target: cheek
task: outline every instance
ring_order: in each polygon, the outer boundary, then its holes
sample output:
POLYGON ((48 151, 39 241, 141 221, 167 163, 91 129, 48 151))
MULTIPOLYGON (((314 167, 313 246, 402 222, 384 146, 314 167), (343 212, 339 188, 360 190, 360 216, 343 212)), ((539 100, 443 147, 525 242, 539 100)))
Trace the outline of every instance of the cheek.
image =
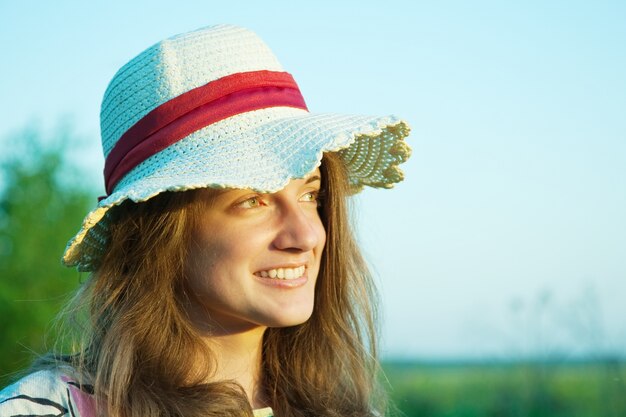
POLYGON ((313 253, 316 264, 316 268, 317 270, 316 275, 318 274, 321 267, 321 262, 326 244, 327 239, 327 235, 326 230, 321 220, 319 218, 313 227, 317 236, 317 244, 313 250, 313 253))
POLYGON ((324 248, 326 241, 327 236, 326 231, 326 229, 322 221, 319 217, 317 217, 316 226, 315 226, 318 237, 319 242, 318 245, 318 250, 324 248))
POLYGON ((205 288, 210 285, 213 280, 209 279, 216 271, 219 267, 219 261, 223 256, 223 250, 219 244, 213 240, 206 239, 201 236, 195 236, 192 241, 186 264, 186 273, 189 285, 192 289, 197 290, 205 288))
POLYGON ((190 253, 189 261, 186 268, 187 276, 187 288, 192 298, 200 305, 216 307, 221 305, 233 295, 230 293, 236 290, 229 274, 228 265, 224 258, 228 258, 220 247, 213 244, 202 247, 198 247, 190 253))
POLYGON ((318 247, 318 252, 320 252, 320 257, 322 252, 325 246, 326 242, 326 232, 324 228, 322 226, 320 233, 320 243, 318 247))
POLYGON ((187 262, 186 270, 188 279, 192 287, 199 289, 219 288, 229 282, 233 276, 237 276, 248 270, 248 266, 252 251, 250 240, 232 231, 228 232, 213 226, 210 232, 206 231, 199 231, 194 238, 187 262), (218 235, 221 239, 215 239, 218 235))

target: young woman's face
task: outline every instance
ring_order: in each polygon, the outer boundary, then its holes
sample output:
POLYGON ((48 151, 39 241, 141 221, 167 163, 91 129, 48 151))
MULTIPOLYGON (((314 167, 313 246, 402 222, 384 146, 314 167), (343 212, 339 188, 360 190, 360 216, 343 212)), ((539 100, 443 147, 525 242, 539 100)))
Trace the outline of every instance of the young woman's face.
POLYGON ((262 194, 249 190, 201 191, 210 202, 202 208, 198 223, 194 230, 186 269, 191 300, 188 311, 195 323, 228 332, 242 331, 255 327, 281 327, 301 324, 311 316, 314 302, 314 290, 326 237, 325 230, 318 213, 318 195, 321 183, 320 172, 317 170, 306 178, 293 180, 283 189, 274 194, 262 194))

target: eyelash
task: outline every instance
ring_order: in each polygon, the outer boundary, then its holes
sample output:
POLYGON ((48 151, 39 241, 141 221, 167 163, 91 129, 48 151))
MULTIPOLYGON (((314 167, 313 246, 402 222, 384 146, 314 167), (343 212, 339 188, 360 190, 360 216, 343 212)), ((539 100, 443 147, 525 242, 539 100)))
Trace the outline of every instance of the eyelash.
POLYGON ((326 195, 325 191, 320 189, 321 190, 312 191, 304 194, 311 194, 313 199, 309 202, 316 204, 317 208, 321 208, 325 199, 326 199, 326 195))

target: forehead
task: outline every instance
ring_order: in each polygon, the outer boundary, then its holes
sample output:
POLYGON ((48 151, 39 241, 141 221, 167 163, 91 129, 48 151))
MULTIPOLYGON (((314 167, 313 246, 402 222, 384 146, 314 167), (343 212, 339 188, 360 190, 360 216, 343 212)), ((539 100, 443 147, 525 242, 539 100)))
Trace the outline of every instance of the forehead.
POLYGON ((264 192, 246 188, 206 188, 198 189, 197 192, 201 195, 203 200, 206 198, 213 199, 226 194, 250 192, 257 192, 260 194, 266 194, 270 195, 279 193, 284 190, 293 187, 304 186, 310 184, 321 184, 322 174, 320 169, 316 168, 315 170, 301 178, 296 178, 292 179, 281 189, 274 192, 264 192))
MULTIPOLYGON (((316 180, 318 181, 321 180, 322 173, 321 172, 320 168, 316 168, 316 169, 301 179, 304 183, 308 183, 312 182, 316 180)), ((297 179, 294 179, 290 182, 297 181, 297 179)))

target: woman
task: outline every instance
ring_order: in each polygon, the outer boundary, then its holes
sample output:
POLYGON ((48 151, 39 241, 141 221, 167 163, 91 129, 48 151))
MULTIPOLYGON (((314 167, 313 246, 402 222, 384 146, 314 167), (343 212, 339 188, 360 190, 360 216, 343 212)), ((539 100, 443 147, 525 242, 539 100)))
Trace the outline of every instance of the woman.
POLYGON ((252 31, 223 24, 170 38, 144 51, 120 69, 107 88, 102 105, 101 117, 106 193, 65 250, 64 263, 92 273, 71 305, 72 312, 82 320, 74 322, 73 351, 65 355, 51 355, 37 362, 34 371, 0 393, 0 415, 144 416, 365 416, 385 413, 377 383, 374 286, 350 231, 345 198, 366 185, 388 188, 403 178, 397 166, 409 157, 407 123, 394 117, 347 116, 309 113, 293 77, 284 71, 270 50, 252 31))

